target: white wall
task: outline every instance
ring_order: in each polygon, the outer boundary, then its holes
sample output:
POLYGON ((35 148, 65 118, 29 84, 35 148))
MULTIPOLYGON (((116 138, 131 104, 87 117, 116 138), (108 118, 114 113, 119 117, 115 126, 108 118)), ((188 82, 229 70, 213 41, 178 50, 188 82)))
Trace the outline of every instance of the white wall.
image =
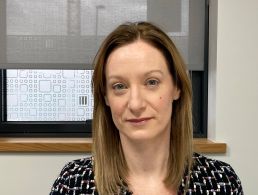
MULTIPOLYGON (((241 178, 246 195, 252 195, 257 193, 257 172, 258 156, 257 152, 258 146, 257 142, 258 134, 258 46, 258 0, 210 0, 213 7, 218 8, 217 29, 213 26, 211 33, 211 39, 209 97, 209 137, 216 140, 228 143, 228 152, 224 155, 212 155, 212 157, 223 160, 231 164, 241 178)), ((48 194, 51 186, 64 164, 70 160, 83 157, 85 154, 6 154, 0 154, 0 195, 44 195, 48 194)))
POLYGON ((72 160, 81 158, 86 156, 86 154, 48 154, 27 154, 14 153, 10 154, 0 154, 0 195, 45 195, 49 194, 52 185, 54 181, 57 177, 63 167, 67 162, 72 160))
POLYGON ((245 194, 250 195, 257 194, 257 175, 258 155, 257 151, 258 147, 258 68, 258 0, 210 0, 214 10, 217 2, 218 13, 217 22, 217 32, 213 29, 215 25, 212 26, 211 36, 210 63, 210 81, 209 85, 210 89, 209 106, 209 122, 209 137, 219 141, 225 141, 228 145, 228 150, 226 155, 212 156, 230 163, 238 174, 242 182, 244 188, 245 194))

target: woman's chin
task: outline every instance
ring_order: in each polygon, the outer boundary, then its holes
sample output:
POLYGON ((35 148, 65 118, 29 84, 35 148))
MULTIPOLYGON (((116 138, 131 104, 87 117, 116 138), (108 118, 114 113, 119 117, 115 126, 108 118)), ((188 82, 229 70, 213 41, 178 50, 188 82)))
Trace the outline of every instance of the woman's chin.
POLYGON ((126 140, 132 142, 137 142, 135 143, 139 142, 142 143, 152 141, 156 139, 160 139, 160 136, 158 134, 154 133, 147 132, 143 130, 139 130, 137 131, 136 131, 128 133, 129 132, 125 133, 120 133, 121 140, 126 140))

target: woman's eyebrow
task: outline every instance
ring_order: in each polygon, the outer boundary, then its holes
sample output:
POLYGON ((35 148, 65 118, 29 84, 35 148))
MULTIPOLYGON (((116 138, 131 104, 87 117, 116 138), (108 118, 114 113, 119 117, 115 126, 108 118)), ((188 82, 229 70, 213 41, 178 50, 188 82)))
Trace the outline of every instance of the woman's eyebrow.
POLYGON ((164 73, 160 70, 151 70, 147 72, 143 75, 147 75, 147 76, 154 73, 158 73, 162 75, 163 77, 164 73))
MULTIPOLYGON (((164 74, 161 70, 151 70, 146 72, 145 72, 141 75, 146 76, 147 76, 151 74, 156 73, 161 74, 162 77, 164 74)), ((124 77, 120 75, 113 74, 112 76, 112 74, 106 77, 107 80, 114 79, 123 79, 124 77)))
POLYGON ((117 75, 111 75, 106 77, 107 80, 114 79, 122 79, 124 77, 117 75))

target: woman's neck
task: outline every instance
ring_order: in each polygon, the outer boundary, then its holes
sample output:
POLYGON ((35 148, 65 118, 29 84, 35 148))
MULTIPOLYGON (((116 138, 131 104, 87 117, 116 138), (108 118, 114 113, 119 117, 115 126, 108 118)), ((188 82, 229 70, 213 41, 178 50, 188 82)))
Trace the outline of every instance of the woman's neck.
POLYGON ((134 177, 157 177, 164 179, 167 173, 167 166, 169 155, 170 141, 170 137, 168 136, 159 139, 134 141, 135 140, 130 140, 120 135, 122 147, 129 171, 129 177, 133 176, 134 177))
POLYGON ((131 191, 133 191, 133 194, 139 195, 146 194, 150 195, 154 194, 158 194, 171 195, 176 194, 176 190, 172 187, 167 187, 164 182, 167 174, 167 167, 169 155, 170 136, 160 139, 140 141, 131 141, 125 138, 121 137, 122 146, 127 164, 129 170, 128 179, 128 186, 131 191))

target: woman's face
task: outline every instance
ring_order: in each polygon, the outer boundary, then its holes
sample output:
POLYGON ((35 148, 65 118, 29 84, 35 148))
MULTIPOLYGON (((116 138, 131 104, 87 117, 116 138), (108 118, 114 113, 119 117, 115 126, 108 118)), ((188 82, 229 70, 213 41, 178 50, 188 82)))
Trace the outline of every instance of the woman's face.
POLYGON ((113 120, 120 134, 121 139, 140 140, 150 140, 155 138, 169 135, 171 127, 172 101, 178 99, 180 95, 180 91, 174 86, 172 77, 168 69, 166 61, 162 53, 148 43, 147 43, 140 40, 133 43, 126 45, 115 50, 111 53, 107 61, 105 72, 106 76, 106 104, 110 107, 113 120))

